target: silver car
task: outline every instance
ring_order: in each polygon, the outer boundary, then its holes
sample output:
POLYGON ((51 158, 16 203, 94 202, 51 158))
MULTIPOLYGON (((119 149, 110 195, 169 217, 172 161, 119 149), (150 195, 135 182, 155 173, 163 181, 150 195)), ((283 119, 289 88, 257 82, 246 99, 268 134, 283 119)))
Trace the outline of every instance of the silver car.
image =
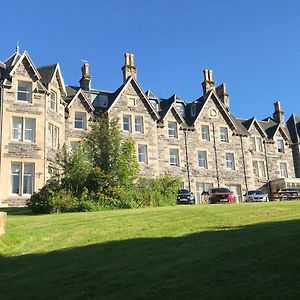
POLYGON ((248 191, 245 195, 245 201, 248 202, 265 202, 269 201, 269 199, 268 194, 260 190, 248 190, 248 191))

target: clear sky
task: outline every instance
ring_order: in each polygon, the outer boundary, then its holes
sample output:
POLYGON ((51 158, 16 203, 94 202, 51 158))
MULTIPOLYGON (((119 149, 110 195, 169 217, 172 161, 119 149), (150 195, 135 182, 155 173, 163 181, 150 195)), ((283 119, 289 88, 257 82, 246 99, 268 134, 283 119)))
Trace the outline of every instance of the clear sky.
POLYGON ((196 100, 202 93, 203 69, 208 68, 213 70, 213 78, 219 84, 226 81, 230 99, 231 110, 237 117, 246 118, 254 116, 262 118, 273 114, 273 102, 280 100, 287 119, 293 113, 300 115, 299 101, 300 79, 300 1, 284 0, 143 0, 84 0, 11 0, 0 2, 1 39, 0 44, 0 60, 4 60, 14 52, 17 40, 19 40, 21 52, 27 50, 36 66, 40 66, 59 62, 66 84, 77 85, 81 75, 82 58, 89 61, 93 87, 106 90, 115 90, 122 82, 121 68, 124 63, 124 52, 135 53, 135 60, 138 70, 138 79, 144 90, 150 89, 159 97, 166 98, 175 93, 187 101, 196 100))

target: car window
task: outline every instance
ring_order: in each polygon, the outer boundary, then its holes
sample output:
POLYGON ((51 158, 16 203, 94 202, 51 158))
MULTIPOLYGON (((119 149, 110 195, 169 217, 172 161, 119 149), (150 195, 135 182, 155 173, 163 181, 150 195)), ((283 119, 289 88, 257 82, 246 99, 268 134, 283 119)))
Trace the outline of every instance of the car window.
POLYGON ((264 192, 259 190, 255 192, 257 193, 256 194, 260 195, 263 194, 264 194, 264 192))
POLYGON ((191 192, 187 189, 182 189, 177 192, 179 193, 187 193, 191 192))
POLYGON ((255 194, 256 191, 255 190, 251 190, 246 193, 249 195, 255 194))
POLYGON ((225 188, 214 188, 213 190, 212 188, 212 193, 228 193, 231 191, 229 189, 225 188))

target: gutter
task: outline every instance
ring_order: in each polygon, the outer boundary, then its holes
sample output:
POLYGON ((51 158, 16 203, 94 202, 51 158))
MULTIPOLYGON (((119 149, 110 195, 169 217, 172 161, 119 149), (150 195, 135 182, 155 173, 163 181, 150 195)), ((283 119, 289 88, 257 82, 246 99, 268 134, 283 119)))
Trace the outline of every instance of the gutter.
POLYGON ((217 184, 219 188, 220 186, 220 179, 219 175, 218 160, 217 151, 215 135, 215 127, 214 123, 212 123, 213 131, 213 145, 215 157, 216 174, 217 184))
POLYGON ((184 132, 185 146, 186 162, 187 171, 188 181, 188 187, 191 192, 191 185, 190 174, 189 163, 188 154, 187 139, 187 133, 185 129, 184 132))
POLYGON ((248 184, 247 180, 246 167, 245 161, 244 148, 242 136, 240 136, 241 145, 242 153, 242 159, 243 163, 244 175, 245 182, 246 192, 248 191, 248 184))

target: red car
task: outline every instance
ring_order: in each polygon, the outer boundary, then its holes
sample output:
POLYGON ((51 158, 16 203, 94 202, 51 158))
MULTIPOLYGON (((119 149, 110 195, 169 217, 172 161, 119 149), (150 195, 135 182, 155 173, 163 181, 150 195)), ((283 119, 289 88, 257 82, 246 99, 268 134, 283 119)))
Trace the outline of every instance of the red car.
POLYGON ((233 193, 227 188, 212 188, 210 191, 209 203, 211 204, 224 203, 235 203, 236 201, 236 200, 233 193))

